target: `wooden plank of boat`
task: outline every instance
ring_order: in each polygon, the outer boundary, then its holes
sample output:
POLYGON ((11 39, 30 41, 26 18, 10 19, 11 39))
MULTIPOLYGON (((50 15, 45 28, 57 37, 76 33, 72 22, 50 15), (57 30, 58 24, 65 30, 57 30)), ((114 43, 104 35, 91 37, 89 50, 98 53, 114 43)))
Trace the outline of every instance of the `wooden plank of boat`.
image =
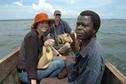
POLYGON ((104 65, 106 65, 105 67, 104 76, 103 74, 102 84, 126 84, 126 77, 113 65, 109 62, 108 62, 104 65))
MULTIPOLYGON (((16 72, 16 61, 19 51, 19 49, 16 50, 7 56, 0 60, 0 84, 20 84, 20 82, 16 72)), ((126 84, 126 78, 118 69, 114 67, 111 63, 107 62, 106 65, 102 81, 102 84, 126 84)))
POLYGON ((2 59, 0 61, 0 84, 18 84, 18 77, 16 71, 16 60, 18 55, 19 49, 16 50, 8 55, 2 59))

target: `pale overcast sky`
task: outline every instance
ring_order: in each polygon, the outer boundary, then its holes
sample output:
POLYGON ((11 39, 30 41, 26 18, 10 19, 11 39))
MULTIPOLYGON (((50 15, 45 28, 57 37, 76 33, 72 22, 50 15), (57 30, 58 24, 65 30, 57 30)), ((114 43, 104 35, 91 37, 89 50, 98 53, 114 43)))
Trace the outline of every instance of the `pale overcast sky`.
POLYGON ((49 17, 53 17, 53 13, 55 9, 61 10, 62 12, 62 17, 65 18, 76 18, 81 11, 86 10, 92 10, 96 12, 103 18, 111 18, 126 19, 126 0, 0 0, 0 20, 5 19, 32 19, 36 13, 40 12, 44 12, 49 14, 49 17))

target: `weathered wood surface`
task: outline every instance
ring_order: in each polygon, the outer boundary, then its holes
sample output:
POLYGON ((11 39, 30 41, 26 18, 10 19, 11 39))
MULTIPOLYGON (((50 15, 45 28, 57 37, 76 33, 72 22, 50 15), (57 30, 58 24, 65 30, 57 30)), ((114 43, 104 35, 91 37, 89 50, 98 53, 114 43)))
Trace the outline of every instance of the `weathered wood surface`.
POLYGON ((18 84, 18 77, 16 71, 16 67, 15 69, 16 65, 16 60, 18 55, 19 49, 16 50, 7 56, 0 60, 0 84, 18 84))
MULTIPOLYGON (((4 58, 0 60, 0 84, 19 84, 19 80, 16 72, 16 61, 19 51, 19 49, 16 50, 4 58)), ((118 69, 114 67, 111 63, 107 62, 106 65, 102 81, 102 84, 126 84, 126 78, 118 69)))
POLYGON ((115 67, 111 64, 112 63, 107 62, 105 67, 104 76, 103 74, 102 84, 126 84, 126 77, 115 67))

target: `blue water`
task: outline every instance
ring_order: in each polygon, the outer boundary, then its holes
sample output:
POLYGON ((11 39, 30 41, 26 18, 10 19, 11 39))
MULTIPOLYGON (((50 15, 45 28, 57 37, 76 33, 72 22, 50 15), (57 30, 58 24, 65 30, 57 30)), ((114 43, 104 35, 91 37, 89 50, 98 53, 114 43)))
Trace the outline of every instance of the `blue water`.
MULTIPOLYGON (((97 36, 98 39, 102 45, 104 49, 105 53, 105 59, 106 59, 116 66, 120 71, 126 75, 126 20, 120 19, 104 19, 103 21, 102 19, 102 24, 97 36)), ((11 52, 15 50, 16 48, 20 46, 24 36, 26 35, 26 33, 30 31, 30 27, 32 22, 32 20, 10 20, 6 21, 0 21, 0 59, 1 59, 7 55, 11 52)), ((75 29, 76 19, 63 19, 66 20, 68 22, 73 30, 75 29)))

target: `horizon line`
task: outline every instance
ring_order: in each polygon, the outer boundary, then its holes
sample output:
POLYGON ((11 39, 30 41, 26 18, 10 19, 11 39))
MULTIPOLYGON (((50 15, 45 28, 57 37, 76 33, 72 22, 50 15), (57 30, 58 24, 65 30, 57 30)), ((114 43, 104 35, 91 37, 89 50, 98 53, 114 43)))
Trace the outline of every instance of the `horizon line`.
MULTIPOLYGON (((0 21, 4 21, 13 20, 34 20, 31 18, 25 18, 27 19, 23 18, 25 19, 21 18, 23 19, 0 19, 0 21)), ((111 19, 116 20, 120 20, 118 19, 124 20, 122 19, 126 20, 126 18, 101 18, 101 20, 108 19, 109 19, 113 20, 111 19)), ((61 18, 64 19, 77 19, 75 18, 61 18)), ((51 17, 51 19, 52 19, 52 18, 51 17)))

